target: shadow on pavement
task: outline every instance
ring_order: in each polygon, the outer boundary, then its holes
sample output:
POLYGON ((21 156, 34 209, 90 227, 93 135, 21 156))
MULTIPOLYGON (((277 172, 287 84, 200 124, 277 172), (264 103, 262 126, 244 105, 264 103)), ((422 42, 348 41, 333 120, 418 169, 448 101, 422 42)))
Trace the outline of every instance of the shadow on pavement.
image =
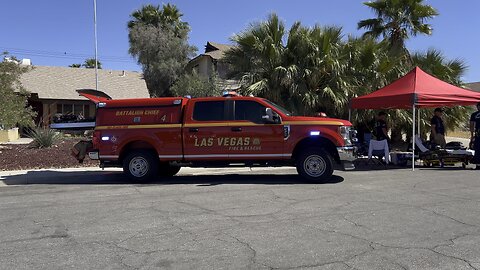
POLYGON ((424 167, 422 166, 416 167, 416 169, 426 171, 437 171, 441 170, 452 171, 468 171, 475 170, 475 167, 468 167, 464 168, 460 165, 456 166, 452 166, 440 167, 424 167))
MULTIPOLYGON (((289 175, 265 174, 227 174, 223 175, 181 175, 169 178, 159 182, 159 184, 167 185, 184 184, 196 184, 199 186, 212 186, 224 184, 255 184, 274 185, 297 184, 311 184, 315 182, 308 181, 295 174, 289 175)), ((334 184, 343 182, 344 178, 340 176, 334 175, 328 180, 321 183, 315 183, 318 184, 334 184)))
MULTIPOLYGON (((43 171, 29 171, 27 174, 4 176, 0 180, 6 185, 24 185, 41 184, 72 185, 100 185, 123 184, 139 184, 131 181, 120 172, 105 171, 81 172, 77 171, 73 172, 57 171, 52 171, 47 170, 43 171)), ((198 186, 212 186, 226 184, 257 184, 274 185, 297 184, 311 184, 314 182, 309 182, 295 174, 288 175, 270 174, 238 174, 190 175, 186 174, 157 180, 139 185, 145 186, 154 185, 166 185, 195 184, 198 186)), ((334 175, 327 181, 317 184, 334 184, 343 182, 344 178, 340 176, 334 175)))

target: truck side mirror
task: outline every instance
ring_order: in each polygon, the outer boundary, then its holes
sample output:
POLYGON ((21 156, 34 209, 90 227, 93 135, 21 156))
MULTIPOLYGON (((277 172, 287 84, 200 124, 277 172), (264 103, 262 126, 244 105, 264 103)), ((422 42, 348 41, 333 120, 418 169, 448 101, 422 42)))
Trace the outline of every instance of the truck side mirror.
POLYGON ((277 124, 281 122, 280 117, 279 115, 270 108, 266 108, 265 111, 265 115, 262 116, 262 118, 266 123, 277 124))

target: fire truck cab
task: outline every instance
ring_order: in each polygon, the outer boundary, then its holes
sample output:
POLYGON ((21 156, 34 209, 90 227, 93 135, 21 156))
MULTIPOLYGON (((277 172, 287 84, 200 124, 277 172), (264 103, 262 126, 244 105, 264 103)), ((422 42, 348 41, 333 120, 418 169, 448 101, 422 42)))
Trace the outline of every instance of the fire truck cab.
POLYGON ((160 177, 174 176, 182 166, 194 167, 263 166, 295 166, 302 177, 315 181, 323 181, 329 178, 337 165, 351 167, 354 156, 354 147, 355 133, 350 122, 344 120, 329 118, 294 116, 285 109, 264 98, 227 94, 223 97, 188 98, 176 97, 113 100, 90 93, 79 93, 97 103, 96 124, 92 144, 87 151, 90 158, 100 160, 101 167, 123 167, 125 174, 135 181, 142 182, 160 177))

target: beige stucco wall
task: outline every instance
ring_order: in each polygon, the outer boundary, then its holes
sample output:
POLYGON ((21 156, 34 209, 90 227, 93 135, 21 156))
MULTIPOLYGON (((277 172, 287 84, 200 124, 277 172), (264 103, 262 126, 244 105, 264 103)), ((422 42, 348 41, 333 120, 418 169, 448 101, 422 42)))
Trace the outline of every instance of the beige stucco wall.
POLYGON ((14 129, 4 130, 0 130, 0 142, 6 142, 18 140, 20 138, 19 135, 18 128, 12 128, 14 129))
POLYGON ((192 71, 195 70, 200 76, 205 77, 210 77, 213 66, 212 58, 209 56, 203 55, 193 60, 188 64, 187 69, 192 71))

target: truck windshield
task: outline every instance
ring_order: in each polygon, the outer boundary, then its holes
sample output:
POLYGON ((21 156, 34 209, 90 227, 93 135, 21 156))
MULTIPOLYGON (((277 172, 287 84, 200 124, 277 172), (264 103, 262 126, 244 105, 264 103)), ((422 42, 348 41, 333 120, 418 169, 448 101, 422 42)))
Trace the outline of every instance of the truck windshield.
POLYGON ((274 103, 273 102, 266 99, 262 99, 266 102, 273 107, 280 111, 284 114, 288 116, 293 116, 293 114, 286 109, 274 103))

